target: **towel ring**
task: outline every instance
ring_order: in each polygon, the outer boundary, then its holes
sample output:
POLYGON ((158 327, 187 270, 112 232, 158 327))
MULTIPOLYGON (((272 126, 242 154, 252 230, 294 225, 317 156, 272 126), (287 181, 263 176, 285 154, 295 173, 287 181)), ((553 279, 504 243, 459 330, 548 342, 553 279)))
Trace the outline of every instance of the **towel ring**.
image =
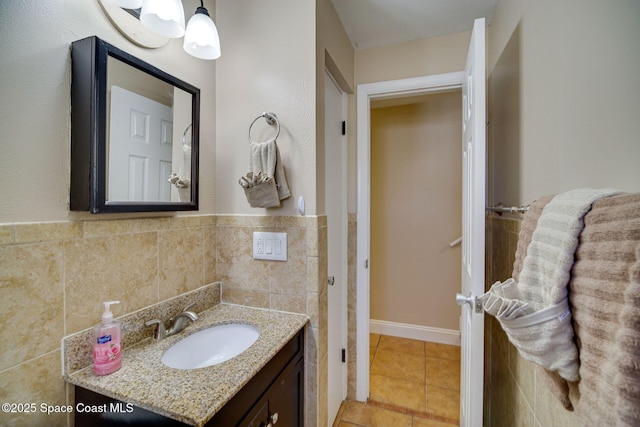
POLYGON ((187 133, 192 126, 192 124, 189 124, 186 128, 183 134, 182 139, 182 145, 187 145, 186 142, 185 138, 187 133))
POLYGON ((276 135, 272 140, 276 140, 279 135, 280 131, 280 124, 275 113, 268 113, 264 112, 253 120, 249 127, 249 132, 248 139, 250 143, 256 142, 251 139, 251 130, 256 121, 261 118, 265 118, 266 124, 272 125, 277 124, 276 135))

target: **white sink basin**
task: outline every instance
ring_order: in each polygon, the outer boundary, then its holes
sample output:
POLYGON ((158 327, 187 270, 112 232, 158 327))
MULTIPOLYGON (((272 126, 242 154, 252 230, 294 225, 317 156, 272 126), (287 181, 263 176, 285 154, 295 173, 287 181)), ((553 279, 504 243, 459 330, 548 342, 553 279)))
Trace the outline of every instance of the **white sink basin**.
POLYGON ((189 335, 172 346, 163 354, 161 360, 167 366, 178 369, 196 369, 215 365, 228 360, 240 354, 250 347, 258 338, 260 334, 258 330, 252 326, 241 324, 227 324, 212 327, 189 335))

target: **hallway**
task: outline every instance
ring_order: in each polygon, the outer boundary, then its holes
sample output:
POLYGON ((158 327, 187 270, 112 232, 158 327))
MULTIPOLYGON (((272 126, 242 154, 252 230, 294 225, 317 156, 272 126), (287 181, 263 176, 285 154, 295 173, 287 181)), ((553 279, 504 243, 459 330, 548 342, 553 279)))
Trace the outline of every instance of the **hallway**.
POLYGON ((347 401, 343 402, 333 426, 340 427, 446 427, 458 425, 459 411, 460 365, 460 347, 375 334, 370 334, 370 400, 366 403, 347 401))

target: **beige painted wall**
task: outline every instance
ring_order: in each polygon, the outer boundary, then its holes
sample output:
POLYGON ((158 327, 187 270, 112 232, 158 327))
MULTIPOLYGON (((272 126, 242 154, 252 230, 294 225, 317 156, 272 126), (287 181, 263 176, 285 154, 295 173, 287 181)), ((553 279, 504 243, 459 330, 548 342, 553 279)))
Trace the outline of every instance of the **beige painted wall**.
MULTIPOLYGON (((317 13, 316 20, 317 25, 316 60, 316 169, 317 212, 326 214, 325 203, 325 147, 324 143, 325 135, 325 69, 329 71, 341 90, 348 95, 354 92, 354 49, 330 0, 318 0, 316 4, 317 13)), ((348 122, 353 120, 346 118, 348 122)))
MULTIPOLYGON (((217 110, 217 147, 218 169, 216 177, 216 205, 219 213, 284 215, 297 214, 297 203, 299 195, 305 198, 307 214, 324 213, 324 99, 323 84, 326 56, 331 57, 330 66, 334 74, 338 74, 343 84, 343 90, 350 91, 353 85, 353 49, 329 0, 313 2, 271 1, 267 7, 259 0, 217 2, 217 23, 224 45, 223 55, 217 62, 217 104, 225 107, 217 110), (278 142, 292 197, 284 201, 280 208, 258 209, 250 207, 237 181, 246 172, 249 150, 247 138, 248 128, 252 120, 264 111, 276 112, 282 127, 278 142)), ((254 139, 271 135, 270 130, 259 120, 251 133, 254 139)))
MULTIPOLYGON (((268 5, 258 0, 218 1, 216 5, 217 24, 223 47, 222 56, 217 62, 216 76, 217 128, 217 171, 215 181, 217 211, 224 214, 235 213, 260 215, 269 214, 297 214, 297 197, 305 196, 309 213, 316 212, 315 163, 315 27, 315 2, 270 1, 268 5), (237 180, 247 172, 249 150, 248 135, 249 125, 261 112, 274 112, 280 120, 281 132, 277 140, 292 196, 279 208, 266 209, 250 207, 237 180)), ((274 134, 261 118, 251 131, 254 139, 266 140, 274 134)))
MULTIPOLYGON (((355 52, 355 85, 361 84, 459 71, 464 69, 471 32, 464 32, 455 34, 427 39, 413 41, 394 45, 359 50, 355 52)), ((353 213, 357 211, 357 168, 356 113, 356 101, 355 96, 349 96, 349 116, 355 119, 348 121, 348 195, 348 211, 353 213)))
MULTIPOLYGON (((200 213, 214 213, 215 137, 215 62, 199 60, 188 55, 182 49, 181 40, 174 40, 164 47, 152 50, 138 47, 127 40, 112 27, 97 1, 80 0, 36 2, 9 0, 0 3, 0 40, 0 69, 2 96, 0 103, 0 173, 6 185, 0 186, 0 222, 29 221, 46 221, 88 218, 88 213, 69 213, 68 208, 69 190, 70 122, 70 42, 90 36, 96 35, 147 62, 201 89, 200 213)), ((185 11, 194 11, 199 2, 188 0, 184 1, 185 11)), ((206 6, 213 12, 213 2, 206 1, 206 6)))
POLYGON ((460 281, 460 247, 452 248, 448 244, 461 235, 461 107, 460 91, 428 95, 420 103, 372 109, 371 114, 371 313, 371 319, 458 330, 459 310, 455 303, 455 293, 460 281))
POLYGON ((503 88, 491 91, 490 114, 493 159, 492 176, 492 203, 527 204, 542 195, 556 193, 579 187, 615 187, 625 191, 638 191, 640 184, 640 145, 637 140, 640 130, 636 102, 640 97, 640 50, 636 47, 640 36, 640 3, 633 0, 606 2, 598 0, 568 0, 559 2, 551 0, 498 0, 488 38, 489 52, 490 86, 503 88))
MULTIPOLYGON (((633 0, 606 2, 595 0, 568 0, 560 2, 545 0, 498 0, 488 39, 489 91, 490 203, 527 204, 542 195, 556 193, 582 186, 604 187, 610 186, 633 192, 640 191, 640 145, 638 141, 640 123, 634 102, 640 95, 640 50, 636 47, 640 36, 640 3, 633 0)), ((487 325, 486 356, 488 367, 485 383, 485 425, 496 427, 518 425, 542 427, 579 425, 575 413, 564 410, 535 374, 532 364, 522 359, 507 341, 501 328, 490 319, 487 325)), ((488 283, 506 279, 510 274, 520 221, 492 217, 490 223, 488 283)))

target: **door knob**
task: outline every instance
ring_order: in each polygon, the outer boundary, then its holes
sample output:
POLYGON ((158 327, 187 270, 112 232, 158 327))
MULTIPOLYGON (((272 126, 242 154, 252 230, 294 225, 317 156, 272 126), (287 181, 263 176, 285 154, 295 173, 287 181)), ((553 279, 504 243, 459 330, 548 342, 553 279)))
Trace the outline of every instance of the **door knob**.
POLYGON ((473 307, 473 298, 472 300, 471 296, 467 297, 459 293, 457 293, 456 296, 456 304, 460 306, 461 306, 466 303, 473 307))
POLYGON ((469 304, 470 308, 477 313, 483 313, 483 309, 482 300, 476 297, 471 294, 467 297, 457 292, 456 297, 456 304, 461 306, 465 304, 469 304))

